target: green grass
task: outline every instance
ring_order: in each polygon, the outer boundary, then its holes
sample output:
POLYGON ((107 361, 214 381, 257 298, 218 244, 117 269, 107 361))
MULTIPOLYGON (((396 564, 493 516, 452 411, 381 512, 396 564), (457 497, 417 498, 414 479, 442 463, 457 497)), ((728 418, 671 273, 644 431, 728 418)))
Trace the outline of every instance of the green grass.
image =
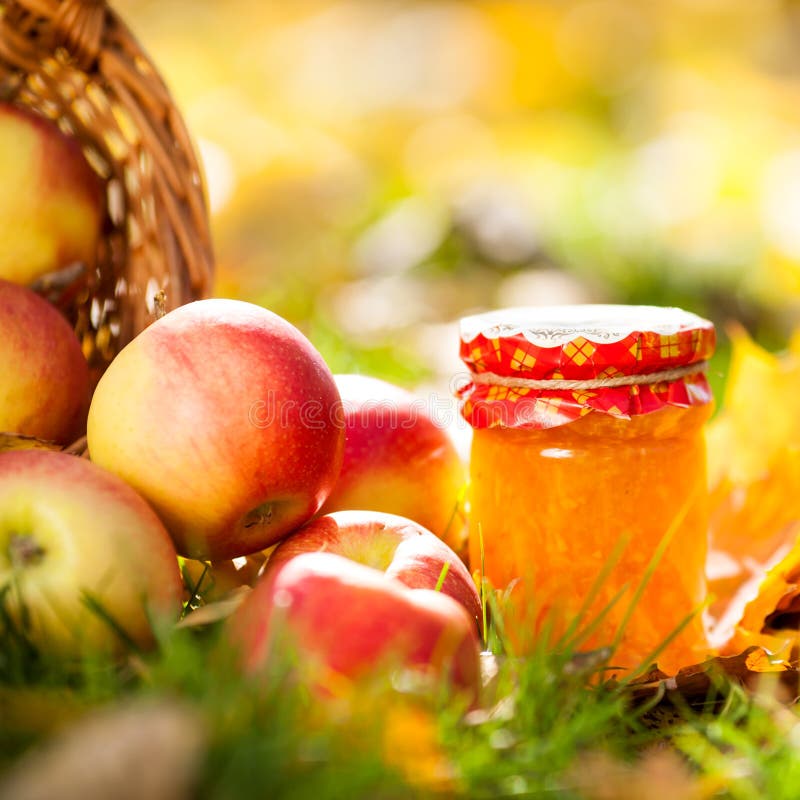
MULTIPOLYGON (((46 658, 27 638, 25 629, 5 613, 0 615, 0 692, 66 692, 74 701, 74 715, 124 700, 180 700, 198 712, 206 743, 196 797, 211 800, 244 800, 248 798, 387 798, 439 796, 491 797, 595 797, 591 789, 611 780, 597 765, 598 753, 624 770, 625 782, 632 782, 655 748, 669 749, 698 797, 795 798, 800 774, 800 721, 791 706, 776 700, 778 685, 768 676, 758 692, 750 693, 720 676, 705 702, 672 706, 666 715, 657 698, 635 707, 624 683, 602 683, 603 658, 577 653, 566 642, 560 653, 538 646, 524 659, 502 654, 479 708, 467 708, 463 700, 440 693, 422 697, 379 680, 366 685, 353 702, 322 700, 295 680, 290 657, 276 661, 256 680, 241 677, 218 627, 164 631, 154 652, 131 653, 114 660, 95 657, 67 663, 46 658), (419 757, 414 739, 425 740, 427 727, 408 723, 399 734, 411 743, 412 752, 398 763, 388 750, 387 723, 399 708, 421 715, 432 727, 436 758, 446 767, 444 776, 428 782, 410 766, 419 757)), ((17 730, 0 715, 0 768, 10 766, 27 747, 48 735, 51 721, 44 717, 38 729, 17 730)), ((502 625, 495 602, 489 600, 489 641, 495 649, 503 648, 502 625)), ((580 629, 568 632, 571 643, 580 642, 580 629)))
MULTIPOLYGON (((285 651, 255 677, 242 676, 221 625, 157 629, 157 647, 143 653, 96 596, 84 596, 85 606, 109 627, 123 652, 113 657, 94 654, 65 662, 36 646, 26 612, 12 614, 17 587, 13 582, 0 590, 0 774, 31 747, 90 711, 138 701, 179 703, 193 710, 203 743, 202 765, 195 779, 198 800, 242 800, 270 797, 291 798, 520 797, 613 798, 640 780, 646 785, 649 759, 655 748, 672 754, 672 797, 790 798, 800 774, 800 721, 787 700, 792 688, 766 675, 759 692, 749 693, 723 675, 717 675, 707 696, 689 700, 657 694, 635 703, 629 685, 631 676, 607 680, 616 642, 589 653, 581 649, 614 604, 628 591, 627 585, 592 619, 587 614, 629 541, 622 536, 597 576, 572 624, 556 642, 545 632, 522 659, 505 635, 502 606, 512 587, 498 595, 485 579, 481 584, 485 663, 490 669, 479 704, 471 704, 442 685, 422 692, 417 684, 390 679, 381 669, 352 696, 325 698, 299 680, 295 656, 285 651), (29 715, 25 704, 34 696, 41 700, 29 715)), ((681 511, 656 550, 642 581, 630 597, 625 619, 630 615, 682 515, 681 511)), ((206 570, 194 582, 185 574, 187 597, 183 618, 202 606, 206 570)), ((446 564, 436 584, 440 590, 449 570, 446 564)))

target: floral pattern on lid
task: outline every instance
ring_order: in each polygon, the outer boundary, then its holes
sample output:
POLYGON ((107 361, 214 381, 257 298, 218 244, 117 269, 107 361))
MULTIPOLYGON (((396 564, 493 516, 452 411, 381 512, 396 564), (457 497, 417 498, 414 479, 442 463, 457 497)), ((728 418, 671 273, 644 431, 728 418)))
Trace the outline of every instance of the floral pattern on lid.
POLYGON ((682 309, 647 306, 589 305, 550 307, 513 308, 465 318, 461 322, 461 358, 470 370, 471 380, 458 390, 462 414, 473 427, 548 428, 566 424, 594 411, 621 418, 653 412, 667 405, 686 407, 710 402, 711 392, 703 369, 715 346, 714 324, 682 309), (559 381, 587 382, 591 385, 565 388, 559 381), (624 376, 636 376, 646 382, 625 384, 624 376), (608 380, 613 380, 613 386, 602 386, 608 380))

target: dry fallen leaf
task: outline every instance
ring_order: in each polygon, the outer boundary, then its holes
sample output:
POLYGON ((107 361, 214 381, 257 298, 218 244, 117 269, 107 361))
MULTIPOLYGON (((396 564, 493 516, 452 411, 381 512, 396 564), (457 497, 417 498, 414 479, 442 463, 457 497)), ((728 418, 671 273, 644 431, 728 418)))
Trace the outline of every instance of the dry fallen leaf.
POLYGON ((752 646, 733 656, 711 658, 700 664, 685 667, 674 676, 668 676, 656 669, 638 679, 628 687, 629 696, 634 704, 649 702, 657 695, 667 702, 678 695, 681 701, 690 705, 697 703, 704 704, 716 680, 723 676, 745 687, 752 687, 764 673, 777 673, 789 680, 796 680, 797 670, 784 659, 774 657, 762 647, 752 646))
MULTIPOLYGON (((795 543, 789 553, 770 569, 754 589, 746 594, 744 607, 733 636, 726 646, 726 650, 733 652, 748 646, 757 645, 766 648, 777 656, 793 660, 793 652, 800 643, 800 540, 795 537, 795 543)), ((794 524, 793 530, 800 533, 800 525, 794 524)))
MULTIPOLYGON (((792 585, 788 578, 800 565, 800 417, 795 410, 800 391, 800 332, 794 336, 786 354, 776 356, 759 347, 740 327, 731 330, 732 358, 722 411, 708 429, 710 500, 710 527, 709 588, 713 601, 709 611, 713 620, 712 644, 729 654, 753 645, 782 649, 782 633, 776 642, 766 618, 775 616, 779 603, 791 604, 792 585)), ((784 615, 782 625, 790 619, 784 615)))

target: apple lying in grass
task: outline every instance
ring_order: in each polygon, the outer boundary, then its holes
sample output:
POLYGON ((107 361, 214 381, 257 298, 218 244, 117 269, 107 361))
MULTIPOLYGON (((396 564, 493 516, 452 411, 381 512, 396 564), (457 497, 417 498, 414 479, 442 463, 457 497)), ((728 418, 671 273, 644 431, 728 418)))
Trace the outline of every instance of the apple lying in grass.
POLYGON ((336 379, 343 405, 346 435, 344 459, 340 476, 321 513, 350 509, 366 509, 396 514, 413 519, 443 539, 457 552, 463 552, 465 541, 464 527, 456 511, 460 495, 465 483, 465 469, 447 432, 433 421, 421 399, 384 381, 359 375, 336 375, 336 379))
POLYGON ((311 684, 332 695, 393 668, 411 669, 437 681, 449 681, 474 699, 479 685, 479 646, 475 625, 459 602, 444 594, 427 589, 413 589, 375 569, 331 553, 305 553, 292 558, 263 577, 228 622, 229 639, 240 654, 245 671, 256 672, 273 659, 296 658, 296 666, 311 684))
POLYGON ((162 619, 175 622, 181 610, 183 587, 174 546, 158 517, 141 497, 120 479, 88 461, 62 453, 30 450, 0 453, 0 593, 3 605, 17 629, 25 629, 27 638, 43 652, 71 657, 93 650, 114 651, 131 644, 142 647, 152 643, 152 622, 162 619))
POLYGON ((31 112, 7 103, 0 103, 0 252, 0 277, 21 284, 29 284, 43 275, 77 262, 93 266, 102 223, 103 203, 102 184, 85 159, 78 141, 63 134, 55 124, 31 112))
POLYGON ((64 444, 79 436, 84 428, 89 388, 89 371, 77 337, 65 318, 52 305, 27 288, 0 279, 0 432, 31 436, 64 444))
POLYGON ((412 588, 436 589, 441 582, 440 591, 461 603, 480 629, 482 617, 480 597, 473 580, 463 563, 450 547, 432 533, 411 520, 396 515, 367 511, 343 511, 316 518, 282 541, 272 554, 266 566, 265 575, 274 572, 291 559, 303 553, 314 552, 325 552, 337 554, 378 570, 412 588))
POLYGON ((310 519, 320 508, 339 475, 345 434, 338 413, 339 395, 329 368, 308 340, 289 323, 264 308, 235 300, 201 300, 178 308, 147 328, 120 352, 98 383, 88 414, 88 445, 92 460, 122 477, 148 500, 165 523, 182 555, 200 559, 225 560, 261 551, 310 519))

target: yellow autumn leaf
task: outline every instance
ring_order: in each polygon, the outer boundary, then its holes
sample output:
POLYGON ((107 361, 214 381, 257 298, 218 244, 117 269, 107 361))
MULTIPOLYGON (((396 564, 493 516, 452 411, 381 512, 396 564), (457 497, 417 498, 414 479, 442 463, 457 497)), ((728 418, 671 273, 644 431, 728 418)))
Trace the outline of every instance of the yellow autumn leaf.
POLYGON ((714 638, 716 644, 727 642, 727 652, 735 652, 755 643, 775 651, 787 637, 779 633, 777 641, 768 623, 794 598, 794 575, 800 571, 800 418, 794 411, 800 392, 800 332, 795 334, 785 354, 773 355, 752 341, 741 327, 731 330, 732 354, 730 373, 721 413, 708 429, 710 496, 710 531, 709 588, 714 601, 710 611, 716 622, 714 638))
POLYGON ((800 416, 795 411, 795 405, 800 394, 800 332, 794 336, 788 352, 783 355, 773 355, 755 343, 740 326, 730 329, 732 353, 728 379, 721 412, 708 429, 709 461, 709 476, 712 489, 724 476, 736 485, 745 485, 764 476, 774 460, 782 455, 787 448, 800 447, 800 416))
POLYGON ((800 520, 795 519, 788 527, 786 538, 791 544, 788 554, 778 557, 786 551, 784 546, 775 555, 776 563, 768 569, 760 581, 752 581, 744 586, 732 603, 742 605, 741 617, 727 648, 731 653, 756 645, 786 659, 793 660, 792 652, 800 643, 800 560, 800 520))

